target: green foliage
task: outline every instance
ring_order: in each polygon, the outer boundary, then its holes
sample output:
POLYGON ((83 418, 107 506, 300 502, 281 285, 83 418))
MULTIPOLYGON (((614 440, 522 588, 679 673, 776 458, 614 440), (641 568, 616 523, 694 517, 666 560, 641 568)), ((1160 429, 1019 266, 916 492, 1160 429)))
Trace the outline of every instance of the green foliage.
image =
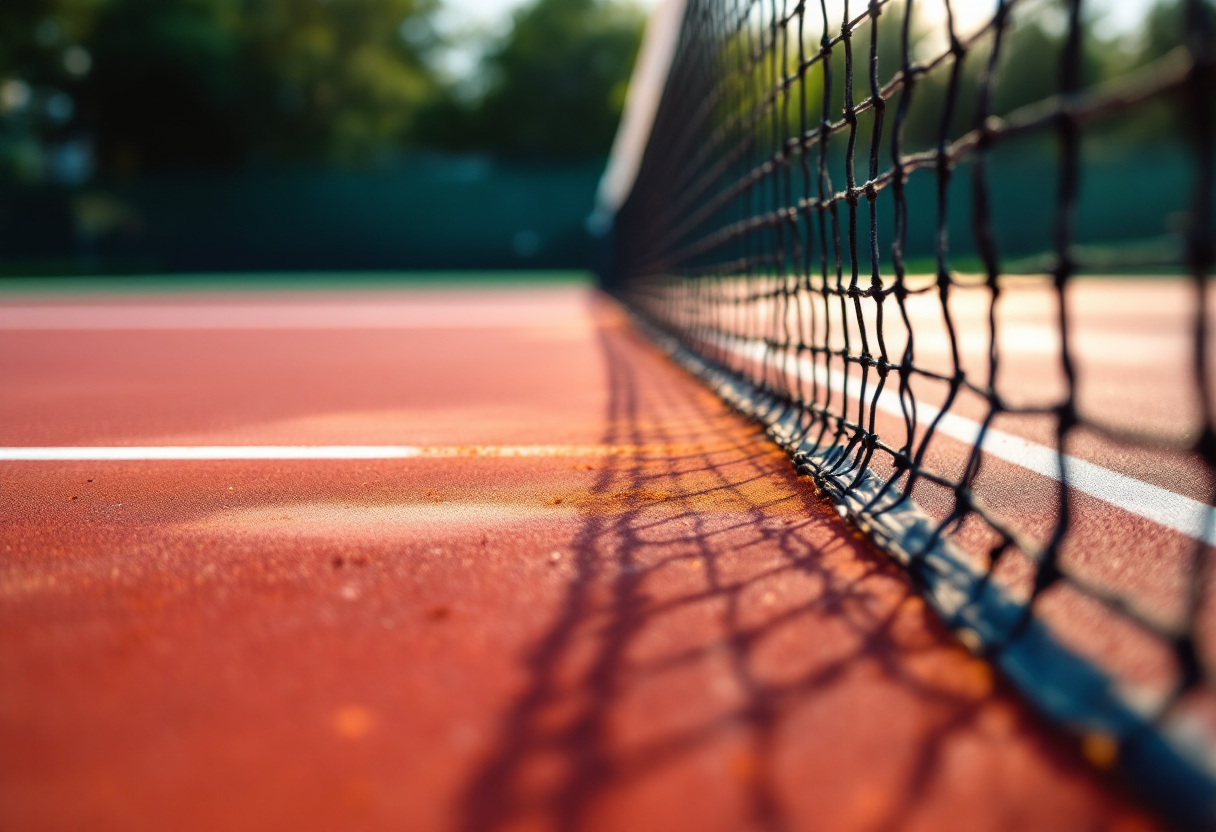
POLYGON ((438 94, 438 85, 418 48, 400 35, 403 23, 430 16, 438 4, 433 0, 290 0, 261 0, 257 13, 248 17, 251 68, 246 74, 261 81, 264 107, 249 116, 267 143, 266 150, 277 158, 329 158, 343 161, 365 159, 410 139, 418 111, 438 94))
POLYGON ((253 103, 242 99, 247 93, 241 82, 240 20, 232 3, 215 0, 131 0, 102 7, 90 42, 95 65, 80 95, 94 114, 99 153, 106 167, 126 172, 166 169, 180 163, 200 167, 240 162, 247 140, 241 114, 253 103))
POLYGON ((70 84, 74 76, 63 64, 64 49, 87 38, 97 10, 107 0, 5 0, 0 6, 0 79, 17 75, 34 84, 70 84))
POLYGON ((432 15, 438 0, 26 0, 7 0, 0 12, 0 78, 70 94, 76 104, 75 127, 93 136, 104 169, 126 172, 241 165, 255 159, 362 162, 410 141, 416 114, 438 94, 438 84, 418 46, 401 37, 402 24, 432 15), (88 70, 71 73, 67 49, 87 55, 88 70))
POLYGON ((1145 63, 1162 57, 1182 43, 1186 27, 1185 18, 1185 0, 1159 0, 1149 12, 1139 45, 1137 63, 1145 63))
MULTIPOLYGON (((474 97, 462 93, 433 69, 430 21, 443 0, 3 0, 0 4, 0 156, 85 135, 92 141, 103 170, 114 173, 248 165, 252 162, 362 163, 411 147, 477 151, 528 159, 603 157, 611 146, 640 39, 645 14, 628 0, 534 0, 516 13, 510 33, 486 52, 474 97), (45 117, 57 105, 59 117, 45 117)), ((843 45, 799 75, 797 62, 818 52, 822 31, 807 31, 801 47, 792 36, 783 45, 787 74, 798 76, 799 103, 775 113, 764 104, 778 66, 739 75, 716 115, 759 128, 759 136, 817 124, 826 108, 834 122, 843 116, 846 57, 843 45)), ((1049 0, 1016 17, 1004 40, 990 109, 1004 116, 1058 92, 1065 25, 1062 0, 1049 0)), ((1183 0, 1157 0, 1142 28, 1131 36, 1102 38, 1090 19, 1082 56, 1084 85, 1091 86, 1153 62, 1178 45, 1185 31, 1183 0)), ((903 125, 905 152, 932 147, 939 141, 954 61, 949 58, 917 78, 903 125)), ((956 106, 945 134, 953 139, 976 126, 978 93, 988 71, 991 36, 969 45, 959 73, 956 106)), ((887 83, 901 68, 902 6, 886 6, 878 20, 879 84, 887 83)), ((1175 130, 1180 118, 1163 102, 1106 131, 1109 136, 1149 138, 1175 130)), ((866 20, 853 32, 854 103, 871 97, 868 74, 871 22, 866 20)), ((924 63, 945 49, 943 38, 914 18, 909 32, 914 63, 924 63)), ((726 71, 747 64, 750 48, 745 31, 724 46, 720 59, 726 71)), ((902 92, 889 101, 884 132, 889 139, 902 92)), ((873 115, 861 115, 858 135, 868 143, 873 115)))
POLYGON ((618 0, 540 0, 518 12, 510 35, 485 58, 483 94, 471 102, 450 89, 431 67, 435 38, 418 38, 418 32, 434 32, 431 20, 442 0, 5 0, 0 5, 0 84, 13 80, 33 103, 0 111, 0 148, 48 146, 71 132, 90 137, 103 171, 122 173, 242 166, 256 161, 361 163, 413 146, 485 151, 516 157, 596 157, 606 155, 617 125, 644 18, 643 12, 618 0), (73 116, 53 124, 39 115, 53 95, 68 99, 73 116), (77 50, 75 71, 69 70, 69 49, 77 50))
MULTIPOLYGON (((953 140, 977 126, 981 88, 987 80, 990 84, 989 115, 1006 116, 1061 93, 1062 63, 1067 27, 1066 4, 1058 0, 1026 6, 1026 13, 1015 13, 1004 34, 994 75, 989 79, 993 40, 991 32, 968 42, 959 61, 948 55, 943 33, 932 31, 914 17, 908 36, 913 63, 930 69, 917 77, 910 94, 898 90, 887 104, 886 128, 888 135, 903 95, 910 95, 903 125, 903 151, 926 150, 940 141, 952 82, 958 85, 944 138, 953 140)), ((1129 36, 1103 35, 1099 18, 1084 17, 1080 60, 1081 88, 1090 89, 1157 60, 1180 44, 1183 0, 1158 0, 1141 30, 1129 36)), ((879 85, 889 82, 900 69, 902 17, 899 6, 886 10, 878 20, 879 85)), ((1125 124, 1100 124, 1096 130, 1104 139, 1161 136, 1177 126, 1164 104, 1154 105, 1136 114, 1134 130, 1125 124)), ((868 64, 871 23, 867 20, 853 32, 853 99, 858 104, 870 97, 868 64)), ((830 60, 829 114, 834 122, 842 119, 846 62, 842 45, 834 46, 830 60)), ((822 115, 825 69, 821 62, 806 72, 808 112, 816 122, 822 115)), ((860 135, 868 137, 872 119, 864 115, 859 121, 860 135)))
POLYGON ((489 78, 488 90, 470 105, 451 101, 444 111, 433 114, 432 135, 441 144, 524 158, 596 157, 608 154, 623 105, 630 74, 639 44, 645 15, 635 6, 608 0, 538 0, 517 12, 512 30, 502 44, 487 55, 483 67, 489 78))

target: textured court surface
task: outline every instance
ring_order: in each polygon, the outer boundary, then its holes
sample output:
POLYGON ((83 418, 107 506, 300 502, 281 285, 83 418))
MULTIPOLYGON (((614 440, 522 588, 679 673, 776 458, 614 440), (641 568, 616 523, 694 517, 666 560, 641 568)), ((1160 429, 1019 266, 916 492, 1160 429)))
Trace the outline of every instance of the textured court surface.
POLYGON ((408 446, 421 452, 409 459, 2 461, 0 473, 0 829, 105 829, 841 829, 1144 829, 1152 824, 1071 745, 1048 730, 935 623, 902 574, 854 536, 759 433, 633 333, 610 305, 582 287, 519 290, 16 298, 0 300, 0 447, 408 446))

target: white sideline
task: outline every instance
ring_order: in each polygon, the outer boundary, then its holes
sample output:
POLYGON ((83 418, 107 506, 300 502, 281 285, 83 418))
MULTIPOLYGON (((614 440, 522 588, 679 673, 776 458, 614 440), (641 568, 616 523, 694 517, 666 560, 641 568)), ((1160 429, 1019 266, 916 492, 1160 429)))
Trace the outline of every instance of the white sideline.
POLYGON ((150 461, 269 460, 370 460, 393 459, 442 459, 472 457, 516 458, 527 457, 599 457, 666 450, 666 446, 554 445, 498 446, 247 446, 70 446, 48 447, 0 447, 0 462, 33 461, 150 461))
POLYGON ((392 304, 198 304, 182 304, 65 306, 0 306, 0 331, 81 331, 290 330, 467 329, 561 326, 583 322, 586 312, 574 304, 520 305, 392 304))
MULTIPOLYGON (((1174 492, 1136 479, 1070 455, 1063 455, 1069 487, 1104 501, 1125 511, 1209 545, 1216 545, 1216 531, 1213 527, 1213 510, 1205 504, 1174 492)), ((1060 477, 1060 458, 1056 450, 1007 432, 991 428, 984 432, 981 448, 986 454, 1058 481, 1060 477)), ((845 379, 841 372, 830 373, 803 356, 792 362, 773 354, 762 342, 722 338, 716 344, 749 361, 765 363, 776 369, 794 369, 800 378, 811 379, 837 393, 845 394, 845 379)), ((981 434, 981 423, 948 411, 937 424, 937 432, 973 446, 981 434)), ((898 394, 888 388, 875 398, 869 392, 866 397, 879 411, 902 417, 904 412, 898 394)), ((941 410, 918 400, 914 405, 917 424, 928 425, 939 416, 941 410)), ((847 393, 856 401, 860 386, 854 378, 847 393)))
MULTIPOLYGON (((432 459, 470 457, 596 457, 658 450, 597 445, 443 446, 392 445, 386 446, 128 446, 0 447, 0 462, 37 461, 106 461, 313 460, 432 459)), ((1126 512, 1210 545, 1216 545, 1213 511, 1201 502, 1066 454, 1063 458, 1070 487, 1115 506, 1126 512)), ((984 434, 982 450, 987 454, 1054 480, 1061 478, 1057 450, 991 427, 984 434)), ((797 373, 841 394, 845 393, 845 380, 841 373, 830 373, 803 357, 794 362, 784 362, 761 343, 737 339, 718 343, 740 357, 777 367, 793 365, 797 373)), ((969 445, 976 444, 982 425, 955 413, 945 413, 937 425, 938 432, 969 445)), ((878 410, 900 417, 904 413, 897 393, 886 390, 873 401, 878 410)), ((916 417, 919 424, 928 424, 938 417, 940 410, 923 402, 916 402, 916 417)), ((849 392, 856 399, 858 384, 854 379, 849 392)))

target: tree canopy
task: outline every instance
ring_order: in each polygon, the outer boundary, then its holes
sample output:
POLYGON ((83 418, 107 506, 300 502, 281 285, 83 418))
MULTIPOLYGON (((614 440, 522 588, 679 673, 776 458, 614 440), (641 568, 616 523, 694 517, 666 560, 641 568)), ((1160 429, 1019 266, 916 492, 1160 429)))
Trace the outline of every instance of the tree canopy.
POLYGON ((434 13, 433 0, 18 0, 5 8, 5 39, 0 45, 0 75, 27 85, 33 100, 53 89, 74 101, 73 125, 94 135, 102 165, 116 170, 233 165, 259 155, 285 159, 354 159, 406 138, 414 115, 436 92, 436 83, 419 46, 400 36, 402 22, 434 13))
MULTIPOLYGON (((469 96, 438 69, 434 19, 444 0, 5 0, 0 5, 0 155, 12 158, 75 140, 88 143, 101 170, 113 174, 287 163, 330 164, 362 163, 413 148, 482 152, 525 159, 596 158, 607 154, 620 115, 645 16, 630 0, 532 0, 517 10, 508 33, 484 49, 476 95, 469 96)), ((1062 28, 1052 23, 1050 2, 1010 30, 992 108, 1001 115, 1057 91, 1062 28)), ((1180 0, 1157 0, 1138 36, 1102 36, 1091 26, 1084 54, 1086 83, 1102 80, 1154 60, 1179 41, 1180 0)), ((944 100, 948 73, 935 71, 919 79, 906 129, 910 145, 934 143, 941 129, 934 101, 944 100)), ((967 54, 952 134, 968 128, 987 56, 983 46, 967 54)), ((880 63, 887 78, 897 67, 900 18, 894 5, 881 16, 880 63)), ((808 114, 818 119, 823 95, 816 68, 808 75, 808 114)), ((841 49, 830 57, 835 87, 843 76, 841 49)), ((843 91, 832 89, 831 109, 838 114, 843 91)), ((868 95, 867 84, 855 84, 857 98, 868 95)), ((928 33, 913 26, 913 39, 919 43, 928 33)), ((1153 128, 1146 121, 1136 126, 1142 135, 1153 128)))
POLYGON ((480 71, 490 80, 476 101, 462 98, 431 60, 439 44, 432 21, 442 0, 8 0, 0 6, 0 142, 10 147, 87 134, 102 170, 119 173, 242 166, 262 160, 274 163, 359 163, 412 147, 482 151, 515 156, 594 157, 606 154, 618 119, 643 20, 641 11, 613 0, 540 0, 518 12, 508 36, 488 51, 480 71))
POLYGON ((539 0, 517 12, 508 37, 485 57, 483 71, 489 76, 486 92, 472 103, 450 102, 441 139, 447 144, 488 150, 509 156, 539 158, 604 156, 611 144, 623 105, 644 22, 644 13, 635 6, 604 0, 539 0))

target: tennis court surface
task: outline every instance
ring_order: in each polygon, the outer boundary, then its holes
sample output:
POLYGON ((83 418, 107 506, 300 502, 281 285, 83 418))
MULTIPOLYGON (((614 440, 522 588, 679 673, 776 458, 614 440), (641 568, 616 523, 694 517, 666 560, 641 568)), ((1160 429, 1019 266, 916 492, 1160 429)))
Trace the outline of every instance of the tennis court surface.
MULTIPOLYGON (((6 829, 693 829, 1155 829, 1097 747, 1058 733, 938 622, 902 569, 855 533, 763 433, 641 337, 615 303, 582 284, 513 288, 7 295, 0 310, 3 556, 0 577, 0 826, 6 829)), ((1130 522, 1108 507, 1109 524, 1130 522)))
POLYGON ((8 292, 0 305, 0 458, 3 510, 0 824, 6 828, 763 829, 1211 829, 1216 823, 1216 405, 1211 274, 1216 261, 1216 11, 1209 0, 1155 3, 1137 33, 1110 34, 1096 4, 1039 0, 995 2, 662 0, 650 21, 588 229, 597 240, 599 283, 339 286, 267 290, 8 292))

